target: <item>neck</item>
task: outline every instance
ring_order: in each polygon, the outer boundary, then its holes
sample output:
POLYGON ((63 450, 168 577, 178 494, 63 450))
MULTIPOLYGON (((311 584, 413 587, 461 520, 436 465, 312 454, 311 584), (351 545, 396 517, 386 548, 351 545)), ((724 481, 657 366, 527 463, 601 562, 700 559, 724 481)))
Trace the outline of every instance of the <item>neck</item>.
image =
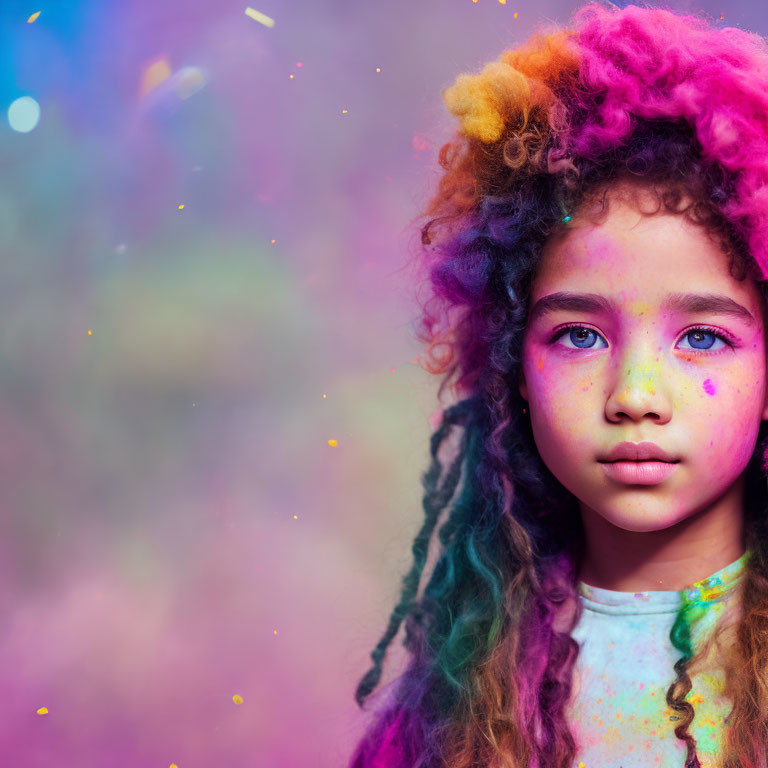
POLYGON ((594 510, 580 504, 585 537, 578 578, 589 585, 605 589, 633 592, 665 590, 682 590, 694 582, 704 579, 738 559, 745 551, 743 498, 744 494, 744 474, 728 491, 711 505, 662 530, 637 532, 623 529, 609 522, 594 510))

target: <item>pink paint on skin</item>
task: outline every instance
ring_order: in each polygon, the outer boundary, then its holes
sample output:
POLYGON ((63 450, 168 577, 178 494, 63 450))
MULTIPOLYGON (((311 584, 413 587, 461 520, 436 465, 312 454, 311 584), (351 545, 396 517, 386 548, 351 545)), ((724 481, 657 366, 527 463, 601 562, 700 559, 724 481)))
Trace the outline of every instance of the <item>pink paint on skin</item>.
POLYGON ((714 385, 710 379, 706 379, 703 383, 703 387, 705 391, 709 395, 714 395, 716 390, 714 385))

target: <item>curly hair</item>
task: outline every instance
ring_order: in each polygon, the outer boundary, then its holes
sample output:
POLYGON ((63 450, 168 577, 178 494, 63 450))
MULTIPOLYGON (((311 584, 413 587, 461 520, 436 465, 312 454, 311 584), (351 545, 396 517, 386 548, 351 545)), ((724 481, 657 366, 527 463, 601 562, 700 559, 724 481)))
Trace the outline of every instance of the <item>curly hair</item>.
MULTIPOLYGON (((571 768, 577 749, 565 715, 579 646, 570 634, 581 616, 576 565, 585 540, 576 498, 558 482, 539 456, 517 384, 532 281, 546 240, 563 232, 574 212, 589 207, 598 217, 605 212, 608 189, 625 180, 652 190, 660 208, 698 223, 721 246, 736 280, 753 279, 761 292, 765 327, 768 271, 768 186, 768 45, 760 36, 658 8, 591 2, 576 10, 571 28, 543 28, 476 74, 462 74, 442 93, 448 110, 459 119, 459 129, 438 153, 443 173, 423 212, 415 282, 420 313, 415 333, 426 346, 423 367, 442 378, 438 398, 448 386, 457 397, 430 438, 431 465, 422 477, 425 520, 412 545, 414 561, 383 636, 370 655, 374 664, 357 685, 356 700, 360 708, 379 683, 386 651, 404 622, 409 663, 391 685, 391 698, 376 713, 350 759, 349 768, 498 768, 571 768), (433 574, 418 594, 434 530, 439 540, 433 574), (455 437, 459 449, 446 467, 439 455, 440 447, 455 437)), ((718 637, 730 636, 724 657, 727 690, 733 702, 721 755, 722 768, 765 768, 768 754, 768 422, 762 423, 746 475, 745 528, 749 555, 739 589, 740 613, 730 626, 718 625, 718 637)), ((670 674, 667 702, 679 717, 674 734, 687 745, 686 768, 700 765, 690 728, 695 708, 685 697, 692 687, 690 673, 709 647, 692 648, 691 626, 697 611, 684 602, 675 620, 670 639, 681 655, 670 674)))

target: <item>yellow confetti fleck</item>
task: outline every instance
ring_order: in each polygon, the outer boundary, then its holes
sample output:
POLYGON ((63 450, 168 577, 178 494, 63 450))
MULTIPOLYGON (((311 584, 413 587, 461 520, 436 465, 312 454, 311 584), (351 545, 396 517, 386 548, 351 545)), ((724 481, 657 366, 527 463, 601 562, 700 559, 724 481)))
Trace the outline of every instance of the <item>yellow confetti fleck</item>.
POLYGON ((506 4, 506 0, 499 0, 499 3, 503 5, 506 4))
POLYGON ((243 699, 239 694, 235 694, 234 696, 233 694, 233 702, 237 705, 239 705, 243 703, 243 699))
POLYGON ((92 335, 92 332, 89 328, 88 333, 90 335, 92 335))
POLYGON ((268 27, 274 27, 275 23, 273 19, 266 15, 250 7, 247 7, 244 14, 268 27))
POLYGON ((272 239, 271 242, 273 244, 277 241, 274 239, 272 239))
POLYGON ((381 68, 377 67, 376 70, 377 73, 380 73, 381 72, 381 68))
POLYGON ((337 447, 338 445, 338 441, 334 439, 329 439, 328 441, 328 445, 331 447, 337 447))
POLYGON ((39 11, 38 11, 29 16, 28 20, 27 18, 27 23, 33 23, 39 17, 41 12, 39 11))
POLYGON ((515 11, 513 18, 517 19, 516 18, 518 17, 518 13, 516 12, 515 11))
POLYGON ((292 74, 290 74, 289 77, 290 79, 294 79, 294 75, 292 74))
POLYGON ((166 57, 161 56, 154 59, 145 69, 142 75, 139 93, 141 98, 145 97, 147 94, 171 76, 172 73, 170 63, 166 57))
POLYGON ((182 210, 184 208, 184 204, 180 204, 178 207, 179 210, 182 210))
POLYGON ((40 715, 48 714, 48 709, 45 707, 40 707, 42 708, 37 709, 36 713, 40 715))
POLYGON ((342 114, 347 114, 348 112, 348 110, 344 109, 342 110, 342 114))
POLYGON ((173 763, 168 767, 171 768, 178 768, 178 766, 174 763, 173 763))
POLYGON ((274 631, 273 629, 273 633, 276 637, 278 633, 278 631, 276 629, 274 631))

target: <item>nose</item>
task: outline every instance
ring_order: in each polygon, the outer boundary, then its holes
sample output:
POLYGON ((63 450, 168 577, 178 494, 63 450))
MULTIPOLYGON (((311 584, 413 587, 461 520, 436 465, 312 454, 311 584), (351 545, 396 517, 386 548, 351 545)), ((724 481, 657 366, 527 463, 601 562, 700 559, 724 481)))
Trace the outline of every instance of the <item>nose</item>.
POLYGON ((609 378, 610 386, 606 403, 606 417, 611 421, 619 421, 623 416, 637 422, 648 415, 661 424, 671 419, 672 403, 668 391, 668 378, 665 374, 664 360, 659 343, 649 337, 626 345, 622 352, 617 354, 612 362, 613 367, 609 378))

